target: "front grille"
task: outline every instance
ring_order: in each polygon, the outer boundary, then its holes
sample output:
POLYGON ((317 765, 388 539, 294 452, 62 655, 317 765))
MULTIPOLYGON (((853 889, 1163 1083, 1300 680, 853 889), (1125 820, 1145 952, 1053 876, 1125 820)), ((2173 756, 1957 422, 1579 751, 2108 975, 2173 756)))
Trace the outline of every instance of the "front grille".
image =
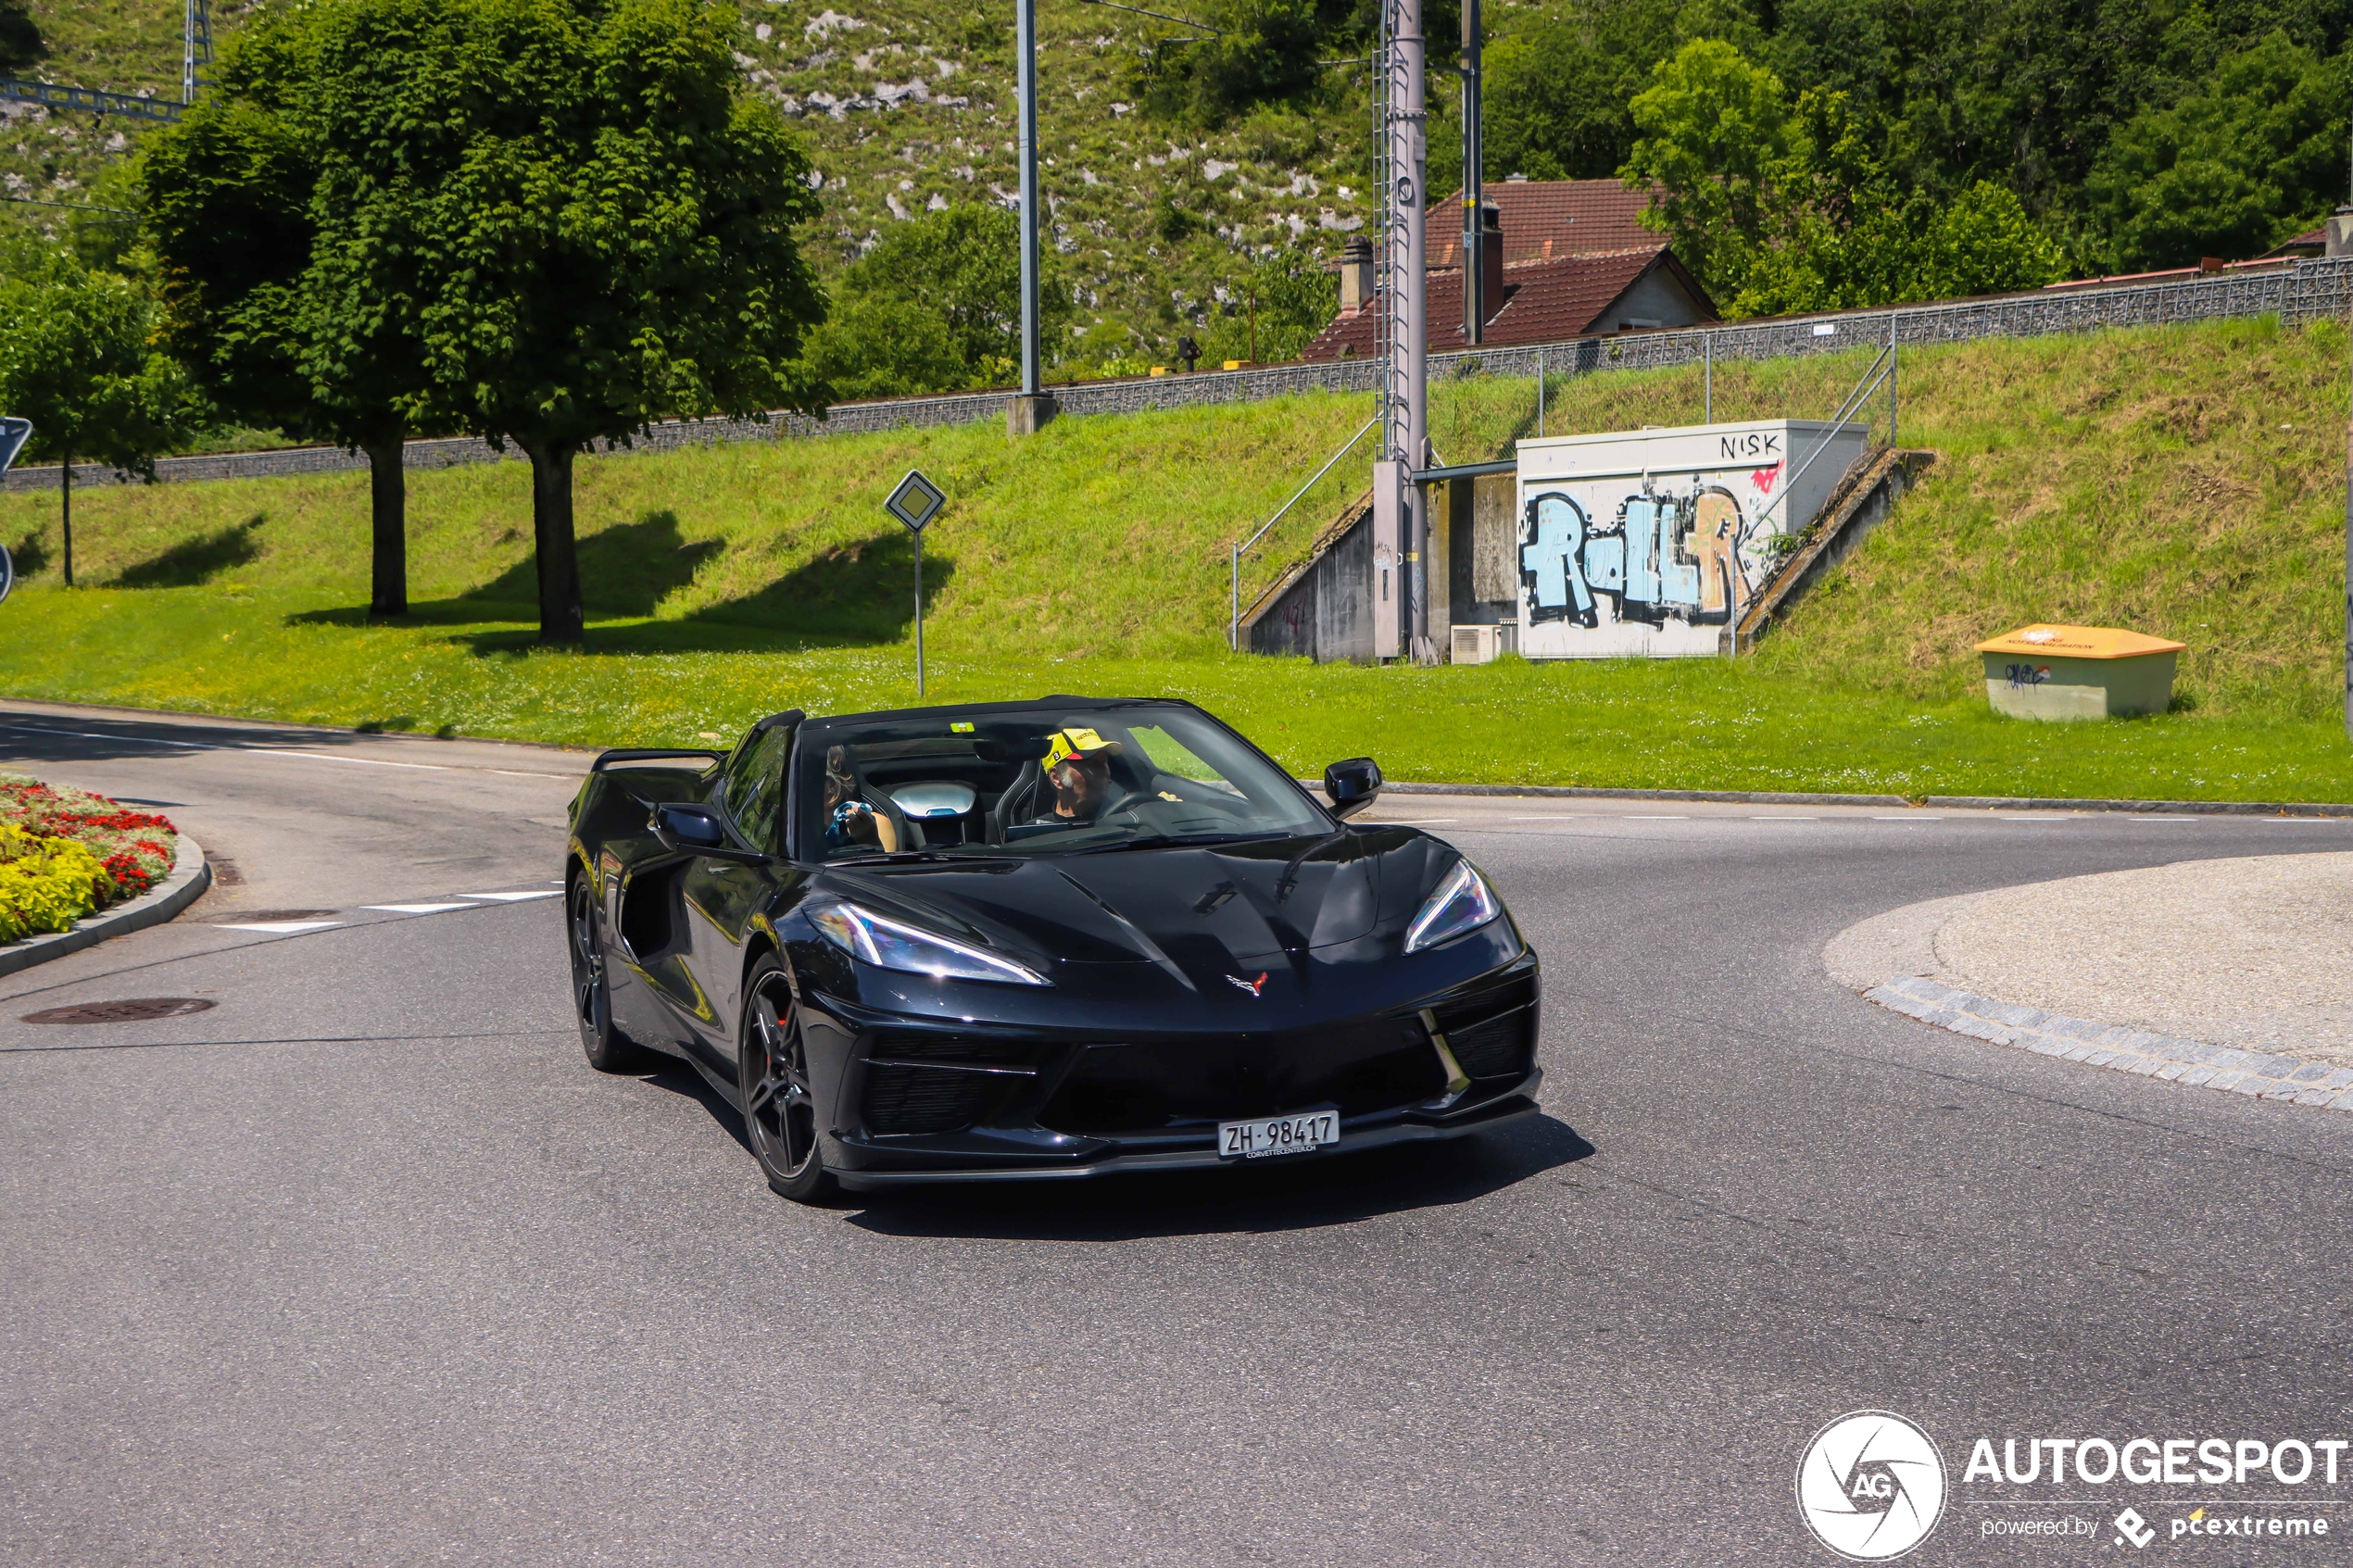
POLYGON ((874 1134, 936 1134, 959 1130, 991 1116, 1014 1094, 1026 1092, 1035 1084, 1037 1069, 1046 1048, 1038 1041, 908 1032, 885 1033, 870 1039, 865 1054, 869 1061, 864 1097, 865 1125, 874 1134))
POLYGON ((1449 1003, 1436 1010, 1438 1026, 1464 1071, 1475 1079, 1525 1076, 1532 1065, 1536 1030, 1536 986, 1532 976, 1520 976, 1501 986, 1449 1003))
POLYGON ((869 1069, 865 1093, 865 1123, 869 1132, 881 1135, 945 1133, 969 1126, 996 1109, 1012 1089, 1030 1084, 1028 1076, 937 1069, 902 1065, 878 1065, 869 1069))
POLYGON ((1466 1073, 1475 1079, 1525 1076, 1531 1062, 1534 1044, 1534 1009, 1521 1008, 1447 1034, 1447 1043, 1466 1073))
POLYGON ((1205 1037, 1149 1044, 1107 1044, 1088 1047, 1039 1118, 1047 1126, 1078 1135, 1129 1132, 1268 1115, 1334 1104, 1348 1117, 1419 1103, 1444 1094, 1444 1078, 1427 1032, 1410 1017, 1280 1035, 1205 1037))

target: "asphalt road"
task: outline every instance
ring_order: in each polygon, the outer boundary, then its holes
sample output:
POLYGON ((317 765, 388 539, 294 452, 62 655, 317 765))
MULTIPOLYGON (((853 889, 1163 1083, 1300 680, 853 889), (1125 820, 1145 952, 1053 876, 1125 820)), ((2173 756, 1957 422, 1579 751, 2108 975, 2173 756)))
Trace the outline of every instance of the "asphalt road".
MULTIPOLYGON (((2127 1502, 2161 1525, 2190 1489, 1962 1484, 1973 1437, 2353 1437, 2353 1116, 2176 1089, 1953 1036, 1874 1008, 1824 975, 1820 948, 1852 921, 1919 898, 2173 859, 2353 847, 2353 823, 1392 797, 1382 811, 1456 838, 1489 870, 1546 963, 1545 1117, 1473 1146, 1079 1189, 897 1194, 805 1210, 767 1192, 728 1112, 686 1073, 612 1080, 586 1068, 568 1018, 558 899, 563 807, 585 759, 564 752, 11 706, 0 709, 0 763, 159 805, 242 874, 178 921, 0 983, 0 1562, 35 1564, 1325 1563, 1829 1563, 1792 1499, 1800 1449, 1833 1416, 1878 1407, 1920 1422, 1942 1444, 1955 1500, 1912 1562, 2055 1563, 2138 1555, 2108 1524, 2127 1502), (212 1010, 141 1025, 26 1025, 36 1008, 152 995, 207 998, 212 1010), (2068 1517, 2073 1504, 2095 1537, 1992 1536, 1991 1521, 2068 1517), (323 925, 296 934, 238 929, 292 910, 323 925)), ((2329 1538, 2157 1542, 2151 1553, 2336 1562, 2353 1540, 2353 1457, 2339 1485, 2211 1486, 2196 1498, 2333 1519, 2329 1538)))

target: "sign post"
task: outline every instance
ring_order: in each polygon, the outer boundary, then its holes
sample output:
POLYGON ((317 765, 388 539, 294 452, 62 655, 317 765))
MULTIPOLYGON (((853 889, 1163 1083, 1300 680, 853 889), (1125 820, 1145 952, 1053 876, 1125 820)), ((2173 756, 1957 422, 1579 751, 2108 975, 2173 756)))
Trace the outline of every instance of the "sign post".
MULTIPOLYGON (((31 422, 21 418, 0 416, 0 476, 4 476, 28 440, 32 430, 31 422)), ((4 546, 0 546, 0 601, 4 601, 12 590, 14 583, 13 560, 4 546)))
POLYGON ((914 618, 917 694, 920 698, 925 693, 923 642, 922 545, 923 531, 945 506, 945 494, 917 470, 911 470, 886 499, 885 508, 909 530, 914 541, 914 618))

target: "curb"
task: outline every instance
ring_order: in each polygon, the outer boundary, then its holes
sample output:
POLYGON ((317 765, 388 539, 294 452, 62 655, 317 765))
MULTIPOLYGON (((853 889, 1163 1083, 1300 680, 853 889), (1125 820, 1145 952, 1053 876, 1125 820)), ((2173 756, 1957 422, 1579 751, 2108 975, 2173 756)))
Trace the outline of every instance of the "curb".
POLYGON ((2353 1069, 2228 1047, 2012 1005, 1951 988, 1919 976, 1901 976, 1863 991, 1866 999, 1926 1023, 1977 1039, 2176 1084, 2353 1112, 2353 1069))
POLYGON ((2337 818, 2353 817, 2353 804, 2108 799, 2042 799, 2030 797, 1925 797, 1925 806, 1957 809, 2012 809, 2063 808, 2082 811, 2163 814, 2277 816, 2337 818))
MULTIPOLYGON (((1929 809, 2065 809, 2077 811, 2163 814, 2353 818, 2353 803, 2199 801, 2045 797, 1906 797, 1897 795, 1690 790, 1390 782, 1383 784, 1382 794, 1522 797, 1610 798, 1747 804, 1837 805, 1929 809)), ((1320 792, 1320 779, 1300 781, 1304 787, 1320 792)))
MULTIPOLYGON (((1573 786, 1463 784, 1388 782, 1383 784, 1381 794, 1560 798, 1608 798, 1698 802, 1870 806, 1909 808, 1916 803, 1900 796, 1883 795, 1620 788, 1573 786)), ((1301 781, 1319 792, 1322 781, 1301 781)))
POLYGON ((203 894, 210 885, 211 874, 199 844, 182 832, 177 835, 175 865, 161 884, 139 897, 100 914, 83 918, 69 931, 34 936, 0 947, 0 976, 10 975, 45 961, 90 947, 107 939, 170 921, 203 894))

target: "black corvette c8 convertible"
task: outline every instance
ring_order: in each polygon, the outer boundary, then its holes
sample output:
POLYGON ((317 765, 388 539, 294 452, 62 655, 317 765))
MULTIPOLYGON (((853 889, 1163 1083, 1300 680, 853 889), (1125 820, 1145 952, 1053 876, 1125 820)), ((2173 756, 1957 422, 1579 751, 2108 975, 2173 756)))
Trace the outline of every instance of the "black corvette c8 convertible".
POLYGON ((920 1182, 1065 1178, 1368 1148, 1471 1134, 1535 1111, 1539 963, 1484 878, 1450 846, 1409 826, 1350 825, 1382 783, 1370 759, 1333 764, 1320 803, 1239 734, 1187 702, 1061 697, 812 719, 795 710, 761 721, 731 752, 604 752, 573 804, 566 884, 573 994, 588 1060, 603 1071, 641 1070, 654 1051, 684 1058, 738 1107, 770 1185, 787 1198, 920 1182))

